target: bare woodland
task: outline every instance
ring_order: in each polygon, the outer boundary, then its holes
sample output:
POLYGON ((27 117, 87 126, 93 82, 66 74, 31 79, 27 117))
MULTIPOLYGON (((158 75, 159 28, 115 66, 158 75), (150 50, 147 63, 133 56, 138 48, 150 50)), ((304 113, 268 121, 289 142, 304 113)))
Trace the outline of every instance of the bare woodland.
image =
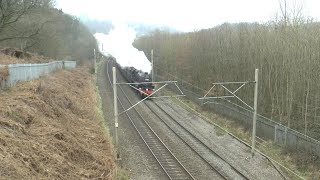
MULTIPOLYGON (((289 12, 286 1, 282 1, 279 14, 273 20, 266 24, 248 23, 231 24, 227 23, 213 28, 187 33, 170 33, 162 31, 155 31, 146 36, 137 39, 134 44, 137 48, 144 51, 146 55, 150 55, 151 48, 155 50, 155 67, 165 71, 155 71, 160 75, 166 72, 179 77, 203 89, 209 90, 213 82, 244 81, 254 80, 254 69, 259 67, 259 92, 258 113, 279 122, 313 138, 320 139, 320 39, 320 23, 311 21, 312 19, 303 17, 299 6, 293 7, 289 12)), ((239 96, 247 102, 253 105, 253 87, 248 86, 239 92, 239 96)))
POLYGON ((75 60, 87 59, 92 56, 92 49, 96 46, 96 42, 90 31, 76 18, 69 15, 65 14, 60 10, 54 8, 54 0, 0 0, 0 47, 15 47, 25 51, 29 51, 33 52, 56 59, 60 59, 68 57, 75 60))

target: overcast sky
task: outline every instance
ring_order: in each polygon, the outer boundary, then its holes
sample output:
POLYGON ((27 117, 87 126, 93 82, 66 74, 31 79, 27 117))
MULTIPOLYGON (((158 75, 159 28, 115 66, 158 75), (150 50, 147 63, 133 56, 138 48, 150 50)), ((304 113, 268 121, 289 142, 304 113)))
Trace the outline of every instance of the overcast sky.
MULTIPOLYGON (((220 24, 227 22, 233 23, 238 22, 257 22, 261 23, 266 22, 274 18, 275 14, 279 11, 279 0, 156 0, 158 1, 152 0, 56 0, 57 8, 62 9, 66 13, 78 16, 86 16, 93 19, 106 20, 136 23, 143 23, 153 25, 159 25, 168 26, 183 31, 190 31, 213 27, 220 24)), ((294 1, 295 3, 303 6, 303 15, 312 17, 316 20, 320 20, 320 0, 287 0, 288 4, 292 5, 294 1)))

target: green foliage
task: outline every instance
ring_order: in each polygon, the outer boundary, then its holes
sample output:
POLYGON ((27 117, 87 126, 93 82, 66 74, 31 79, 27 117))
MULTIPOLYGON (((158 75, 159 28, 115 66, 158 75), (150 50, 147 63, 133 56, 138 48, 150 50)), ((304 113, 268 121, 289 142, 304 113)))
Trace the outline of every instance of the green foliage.
MULTIPOLYGON (((259 68, 259 92, 258 113, 262 114, 309 135, 319 140, 320 136, 318 129, 320 128, 319 118, 320 110, 320 95, 319 91, 320 85, 320 60, 319 46, 320 44, 320 23, 308 23, 296 25, 267 24, 263 25, 254 23, 254 24, 243 23, 237 24, 226 24, 214 28, 189 33, 179 34, 181 33, 172 34, 167 32, 155 31, 146 36, 140 38, 133 43, 138 49, 142 50, 149 56, 151 49, 154 49, 155 65, 156 69, 155 74, 165 76, 169 73, 187 81, 203 89, 210 89, 212 82, 241 81, 250 81, 254 80, 254 72, 255 68, 259 68)), ((237 93, 243 100, 249 104, 253 104, 253 86, 246 86, 237 93)), ((203 92, 198 92, 204 95, 203 92)))

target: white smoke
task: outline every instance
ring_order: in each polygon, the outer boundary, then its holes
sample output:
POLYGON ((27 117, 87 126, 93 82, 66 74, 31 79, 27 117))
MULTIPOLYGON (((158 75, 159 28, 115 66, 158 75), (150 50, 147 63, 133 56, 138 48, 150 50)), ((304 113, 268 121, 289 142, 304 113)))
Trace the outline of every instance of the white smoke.
POLYGON ((117 63, 122 67, 133 67, 144 72, 151 73, 151 63, 145 56, 144 52, 140 51, 133 47, 132 43, 133 43, 136 37, 135 31, 131 28, 130 28, 123 24, 115 24, 113 29, 108 33, 110 34, 97 33, 94 35, 100 45, 98 46, 101 48, 103 44, 103 49, 99 50, 105 55, 108 56, 109 54, 116 58, 117 63))

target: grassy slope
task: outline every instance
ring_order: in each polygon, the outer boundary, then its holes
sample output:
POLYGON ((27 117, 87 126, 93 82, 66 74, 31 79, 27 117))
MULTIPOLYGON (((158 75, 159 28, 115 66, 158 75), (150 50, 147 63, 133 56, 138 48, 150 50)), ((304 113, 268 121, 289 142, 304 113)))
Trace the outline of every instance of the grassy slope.
POLYGON ((0 156, 1 160, 0 171, 0 177, 6 179, 23 179, 27 177, 29 179, 74 179, 91 178, 113 179, 115 168, 111 144, 103 125, 103 119, 99 111, 96 93, 95 81, 93 77, 89 72, 88 68, 81 67, 73 71, 60 71, 43 79, 30 82, 22 83, 15 87, 4 91, 0 91, 0 156))

